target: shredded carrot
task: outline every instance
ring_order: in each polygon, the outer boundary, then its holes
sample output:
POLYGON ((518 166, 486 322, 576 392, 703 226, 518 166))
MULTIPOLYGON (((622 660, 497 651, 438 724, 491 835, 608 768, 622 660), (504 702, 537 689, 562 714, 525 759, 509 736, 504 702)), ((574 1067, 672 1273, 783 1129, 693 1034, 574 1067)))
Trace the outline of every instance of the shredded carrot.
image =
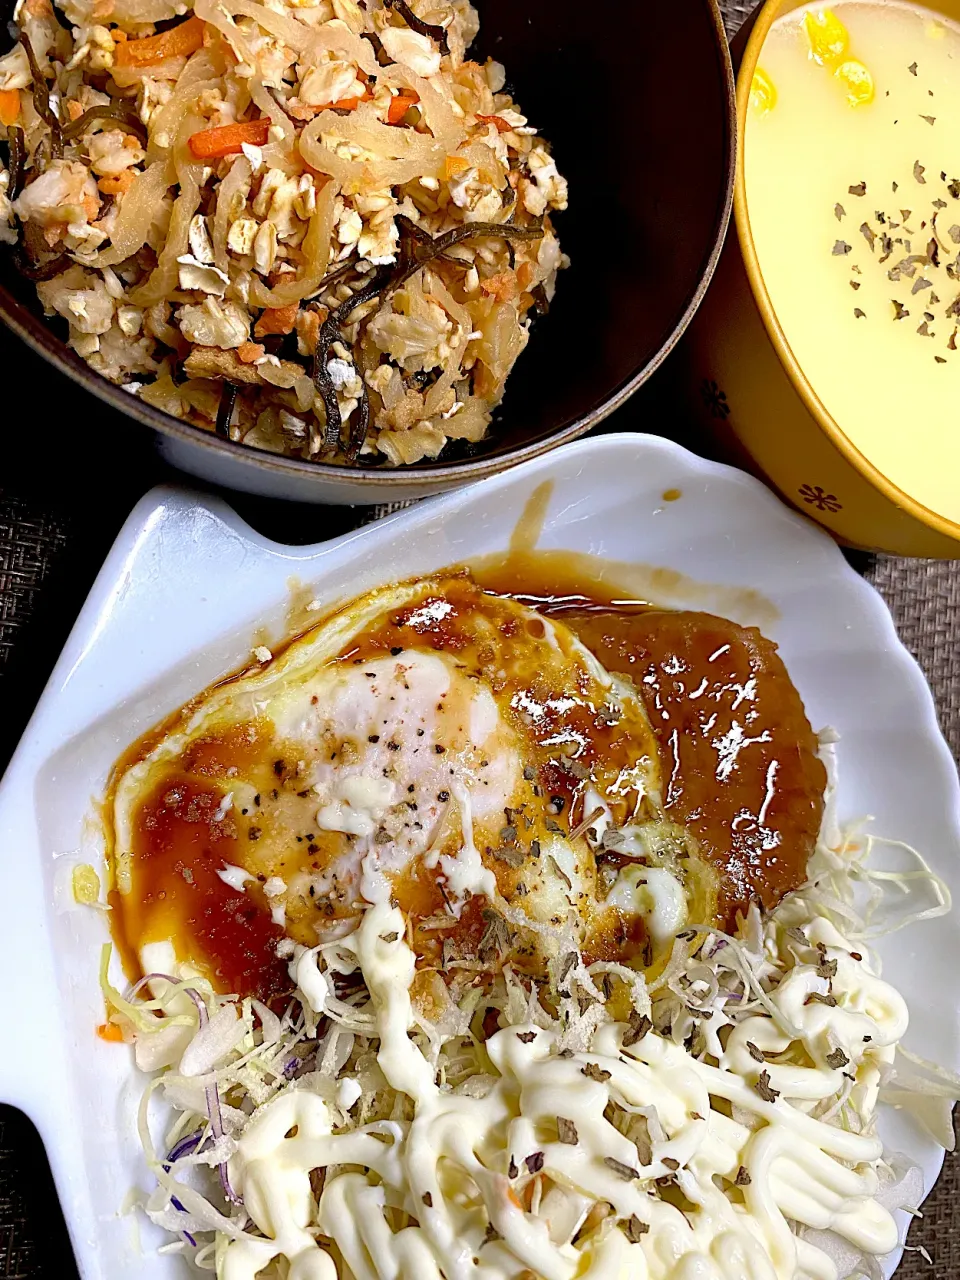
POLYGON ((374 96, 368 89, 362 97, 354 97, 340 100, 334 103, 330 104, 330 109, 353 111, 359 106, 360 102, 372 100, 374 96))
POLYGON ((419 103, 420 97, 415 91, 403 89, 392 99, 388 110, 387 123, 391 125, 396 125, 400 124, 411 107, 419 103))
POLYGON ((98 188, 103 194, 116 196, 126 193, 133 184, 136 175, 132 169, 125 169, 119 175, 100 178, 97 183, 98 188))
POLYGON ((114 1022, 108 1022, 97 1026, 97 1034, 99 1038, 107 1042, 114 1043, 122 1043, 124 1038, 122 1028, 114 1022))
POLYGON ((141 144, 140 139, 133 134, 127 133, 123 137, 122 148, 130 150, 136 150, 140 148, 141 144))
POLYGON ((311 355, 315 352, 320 325, 328 318, 328 310, 320 305, 313 309, 304 311, 298 327, 298 336, 307 353, 311 355))
POLYGON ((66 103, 67 111, 71 122, 79 119, 83 112, 83 108, 79 101, 72 99, 66 103))
POLYGON ((197 159, 212 159, 240 153, 244 144, 258 146, 265 146, 269 137, 270 120, 266 117, 255 120, 216 127, 198 132, 190 136, 188 140, 189 149, 197 159))
POLYGON ((360 97, 356 96, 340 100, 329 105, 330 109, 352 111, 358 107, 361 101, 373 100, 373 94, 369 87, 369 76, 359 67, 356 72, 357 77, 366 87, 364 94, 360 97))
POLYGON ((496 115, 486 115, 478 114, 477 119, 494 124, 500 133, 505 133, 510 131, 514 127, 500 116, 496 115))
POLYGON ((139 67, 158 64, 176 57, 186 57, 197 51, 203 46, 204 22, 195 16, 157 35, 135 40, 128 40, 114 49, 115 65, 139 67))
POLYGON ((480 288, 483 293, 499 302, 507 302, 516 299, 520 291, 517 274, 511 270, 506 270, 481 281, 480 288))
POLYGON ((115 28, 110 31, 111 37, 115 43, 127 42, 129 38, 126 32, 119 28, 115 28))
POLYGON ((513 1187, 507 1187, 507 1197, 515 1207, 522 1210, 524 1206, 513 1187))
POLYGON ((18 90, 0 90, 0 123, 6 126, 14 124, 18 119, 20 111, 20 95, 18 90))
MULTIPOLYGON (((304 122, 311 122, 324 108, 309 106, 295 100, 291 100, 285 103, 284 109, 293 119, 304 122)), ((355 109, 351 105, 350 110, 355 109)))
POLYGON ((448 180, 470 168, 469 161, 462 157, 454 155, 446 156, 445 165, 445 177, 448 180))
POLYGON ((245 364, 253 364, 257 360, 266 354, 265 346, 248 341, 241 344, 237 350, 237 354, 240 361, 245 364))
POLYGON ((254 327, 254 337, 261 337, 269 335, 283 335, 288 334, 293 330, 299 308, 299 303, 293 303, 287 306, 279 308, 269 308, 264 311, 257 321, 254 327))

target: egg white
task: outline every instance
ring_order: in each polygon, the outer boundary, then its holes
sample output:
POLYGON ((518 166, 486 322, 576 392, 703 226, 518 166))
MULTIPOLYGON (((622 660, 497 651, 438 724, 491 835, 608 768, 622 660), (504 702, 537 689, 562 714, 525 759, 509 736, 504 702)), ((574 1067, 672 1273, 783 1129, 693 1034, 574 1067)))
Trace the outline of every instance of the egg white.
MULTIPOLYGON (((205 784, 218 786, 216 811, 202 817, 213 833, 236 833, 217 873, 225 883, 254 900, 297 942, 310 946, 349 926, 367 905, 404 901, 404 876, 437 882, 446 912, 458 918, 472 898, 509 906, 538 926, 531 947, 548 959, 567 937, 580 944, 632 914, 651 918, 650 934, 660 941, 683 923, 686 896, 671 871, 600 878, 595 853, 607 827, 661 831, 658 750, 641 701, 628 681, 609 675, 567 628, 514 601, 485 593, 463 574, 386 587, 346 604, 266 664, 219 685, 197 700, 116 779, 112 806, 114 858, 121 904, 138 893, 137 826, 144 799, 189 770, 198 753, 231 737, 256 744, 233 765, 227 758, 204 773, 205 784), (600 815, 588 831, 572 831, 593 813, 600 815), (396 634, 397 644, 386 648, 382 637, 396 634)), ((136 949, 169 939, 180 962, 201 963, 185 937, 164 938, 162 912, 130 942, 136 949)))

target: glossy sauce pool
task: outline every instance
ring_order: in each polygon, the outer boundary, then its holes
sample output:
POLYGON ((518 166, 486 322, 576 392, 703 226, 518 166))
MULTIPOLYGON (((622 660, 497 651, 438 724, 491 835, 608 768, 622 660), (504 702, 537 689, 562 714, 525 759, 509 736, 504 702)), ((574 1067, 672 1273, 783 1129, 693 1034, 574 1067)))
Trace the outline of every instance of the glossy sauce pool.
POLYGON ((773 643, 752 628, 704 612, 663 610, 619 595, 609 583, 585 573, 584 558, 533 552, 475 566, 475 578, 488 589, 511 595, 546 615, 562 619, 608 670, 629 677, 641 695, 660 750, 666 815, 686 827, 718 874, 718 919, 730 930, 751 900, 770 910, 802 883, 821 826, 826 775, 802 701, 773 643))
MULTIPOLYGON (((139 948, 145 940, 190 939, 192 953, 206 957, 210 982, 221 992, 254 993, 267 1001, 290 988, 285 963, 275 955, 283 930, 274 923, 260 883, 235 888, 217 874, 219 868, 239 864, 240 832, 231 812, 218 818, 223 790, 218 780, 230 767, 258 760, 260 744, 256 736, 231 733, 195 742, 180 774, 167 775, 139 804, 131 851, 131 892, 112 895, 113 918, 123 929, 113 929, 128 969, 139 970, 139 948)), ((266 775, 264 785, 274 781, 266 775)))

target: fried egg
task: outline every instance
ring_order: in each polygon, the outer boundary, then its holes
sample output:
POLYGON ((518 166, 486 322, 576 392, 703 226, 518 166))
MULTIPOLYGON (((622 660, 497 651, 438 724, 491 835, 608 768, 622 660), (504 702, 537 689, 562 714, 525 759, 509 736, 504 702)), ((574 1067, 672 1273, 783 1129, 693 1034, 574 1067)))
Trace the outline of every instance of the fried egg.
POLYGON ((352 929, 366 906, 391 903, 402 908, 417 956, 439 968, 513 965, 538 973, 573 945, 592 957, 650 968, 685 921, 711 914, 715 876, 683 829, 664 818, 660 756, 643 702, 628 679, 609 673, 562 622, 484 590, 463 572, 387 587, 350 602, 291 642, 279 656, 213 687, 154 734, 116 771, 109 804, 118 932, 145 970, 176 966, 206 976, 219 991, 272 997, 290 988, 286 960, 294 944, 310 947, 352 929))

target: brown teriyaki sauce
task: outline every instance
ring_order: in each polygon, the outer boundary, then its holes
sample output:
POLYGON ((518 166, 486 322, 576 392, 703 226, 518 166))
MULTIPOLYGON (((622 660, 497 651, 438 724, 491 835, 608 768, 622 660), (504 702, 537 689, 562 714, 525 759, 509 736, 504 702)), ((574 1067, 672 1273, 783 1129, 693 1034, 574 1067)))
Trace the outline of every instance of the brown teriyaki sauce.
POLYGON ((500 558, 490 557, 471 566, 474 577, 485 589, 511 597, 568 626, 608 670, 628 677, 640 693, 659 746, 665 813, 695 836, 703 858, 713 864, 718 876, 718 923, 731 931, 752 901, 769 911, 803 882, 822 822, 826 773, 818 754, 818 742, 800 697, 773 642, 755 629, 706 612, 664 609, 622 593, 605 575, 602 561, 576 553, 515 550, 500 558))
MULTIPOLYGON (((522 549, 518 539, 510 553, 472 563, 469 571, 485 590, 515 599, 568 626, 609 670, 630 678, 642 697, 659 749, 666 815, 687 828, 718 878, 717 924, 732 930, 751 901, 769 910, 803 882, 821 823, 826 776, 803 704, 774 645, 757 630, 709 613, 658 608, 618 587, 606 562, 582 554, 522 549)), ((210 976, 218 990, 257 994, 266 1001, 285 999, 292 985, 275 948, 284 931, 274 923, 260 883, 234 889, 212 870, 212 863, 235 862, 238 842, 250 833, 237 827, 239 815, 215 815, 222 789, 214 782, 235 766, 263 758, 254 728, 245 738, 228 733, 192 744, 188 773, 165 779, 155 793, 144 798, 133 838, 134 892, 113 898, 116 941, 131 975, 139 973, 139 960, 128 939, 145 936, 189 937, 210 963, 210 976)), ((404 905, 415 916, 443 910, 443 898, 435 880, 404 885, 404 905)), ((147 755, 182 712, 135 743, 117 764, 114 774, 147 755)), ((283 785, 282 771, 267 761, 261 780, 264 805, 283 785)), ((709 588, 710 605, 742 612, 746 594, 734 590, 726 603, 721 588, 709 588)), ((474 904, 461 923, 464 934, 479 935, 484 927, 481 904, 474 904)))

